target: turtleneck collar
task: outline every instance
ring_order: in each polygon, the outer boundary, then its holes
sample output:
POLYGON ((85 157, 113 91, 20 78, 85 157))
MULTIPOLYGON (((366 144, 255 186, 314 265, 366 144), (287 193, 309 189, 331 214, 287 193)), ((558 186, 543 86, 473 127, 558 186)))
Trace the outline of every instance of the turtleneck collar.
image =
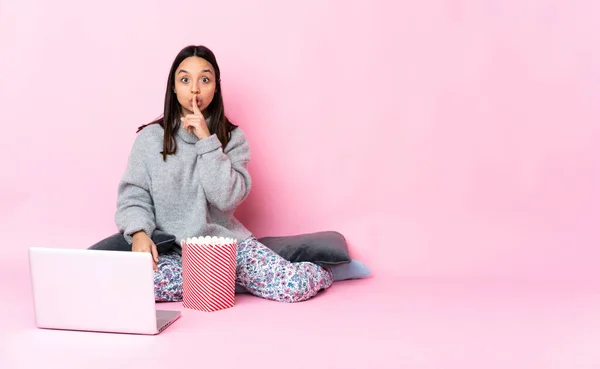
MULTIPOLYGON (((183 124, 180 119, 180 124, 179 128, 175 134, 185 142, 190 144, 194 144, 198 142, 200 140, 199 139, 194 133, 190 133, 188 130, 184 129, 183 124)), ((210 130, 210 117, 206 118, 206 122, 210 130)))

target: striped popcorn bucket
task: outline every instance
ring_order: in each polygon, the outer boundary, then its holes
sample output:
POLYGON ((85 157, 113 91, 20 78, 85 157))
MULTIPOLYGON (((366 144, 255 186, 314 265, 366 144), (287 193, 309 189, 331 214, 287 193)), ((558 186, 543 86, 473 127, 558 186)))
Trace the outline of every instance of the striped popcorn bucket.
POLYGON ((233 307, 235 298, 236 261, 237 241, 229 238, 205 237, 193 237, 181 241, 182 250, 183 308, 212 312, 233 307))

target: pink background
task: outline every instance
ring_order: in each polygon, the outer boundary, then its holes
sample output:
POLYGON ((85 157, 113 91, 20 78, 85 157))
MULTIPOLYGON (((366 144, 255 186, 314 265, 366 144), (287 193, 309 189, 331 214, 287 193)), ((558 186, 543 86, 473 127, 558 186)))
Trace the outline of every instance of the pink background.
POLYGON ((105 6, 102 2, 4 0, 0 2, 0 120, 2 128, 0 195, 3 260, 25 260, 27 247, 35 245, 84 248, 113 233, 116 189, 138 126, 160 115, 168 70, 176 53, 187 44, 205 44, 214 50, 222 68, 227 114, 247 132, 253 151, 254 190, 238 215, 257 236, 293 234, 321 230, 338 230, 348 238, 353 256, 371 265, 373 272, 418 276, 473 276, 594 282, 598 280, 600 185, 600 52, 599 5, 598 1, 435 1, 403 2, 381 1, 178 1, 120 1, 118 6, 105 6))
POLYGON ((270 0, 146 1, 0 0, 0 233, 0 368, 183 368, 195 363, 213 368, 459 368, 596 369, 600 367, 600 273, 597 266, 600 259, 600 47, 600 2, 591 0, 423 0, 419 1, 309 0, 299 2, 270 0), (348 238, 353 256, 370 265, 375 278, 338 282, 314 299, 298 304, 284 304, 244 295, 236 296, 236 307, 215 314, 183 309, 180 303, 159 304, 160 308, 182 310, 183 318, 157 337, 36 330, 27 261, 28 246, 84 248, 115 232, 114 217, 117 186, 138 127, 160 115, 168 70, 176 53, 187 44, 205 44, 214 50, 222 67, 227 114, 247 132, 253 151, 254 191, 237 214, 258 237, 337 229, 348 238), (92 362, 98 353, 105 355, 101 364, 92 362))

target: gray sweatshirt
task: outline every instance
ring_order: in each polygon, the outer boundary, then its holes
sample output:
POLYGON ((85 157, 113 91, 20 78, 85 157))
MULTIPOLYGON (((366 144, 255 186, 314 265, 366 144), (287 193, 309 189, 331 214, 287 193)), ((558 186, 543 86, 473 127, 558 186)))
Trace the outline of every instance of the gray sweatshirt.
POLYGON ((162 156, 164 128, 157 124, 151 124, 140 131, 133 145, 125 172, 118 187, 117 211, 115 217, 117 227, 128 243, 132 243, 131 235, 137 231, 142 230, 150 236, 156 228, 176 236, 178 244, 182 239, 197 236, 231 237, 241 242, 253 235, 233 215, 238 205, 247 198, 251 187, 251 179, 247 167, 250 157, 250 149, 244 134, 240 128, 236 128, 231 135, 231 139, 224 151, 216 134, 201 140, 181 127, 176 133, 177 151, 175 155, 168 155, 165 163, 162 156))

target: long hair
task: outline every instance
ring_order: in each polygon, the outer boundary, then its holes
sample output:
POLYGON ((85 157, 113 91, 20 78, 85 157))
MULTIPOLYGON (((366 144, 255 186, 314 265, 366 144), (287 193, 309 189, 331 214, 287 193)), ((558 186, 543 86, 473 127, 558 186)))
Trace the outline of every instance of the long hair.
POLYGON ((145 125, 139 126, 137 133, 147 126, 153 124, 159 124, 164 130, 163 150, 161 153, 165 162, 168 155, 176 154, 177 148, 177 144, 175 138, 175 134, 180 127, 180 107, 174 89, 176 70, 183 60, 189 57, 196 56, 207 60, 213 67, 215 71, 216 88, 213 99, 206 109, 207 117, 206 121, 210 120, 209 130, 211 134, 215 134, 224 148, 227 145, 231 137, 231 133, 237 126, 230 122, 225 113, 221 87, 220 70, 215 55, 211 50, 204 46, 197 46, 191 45, 184 48, 178 53, 173 62, 169 73, 165 96, 163 116, 145 125))

